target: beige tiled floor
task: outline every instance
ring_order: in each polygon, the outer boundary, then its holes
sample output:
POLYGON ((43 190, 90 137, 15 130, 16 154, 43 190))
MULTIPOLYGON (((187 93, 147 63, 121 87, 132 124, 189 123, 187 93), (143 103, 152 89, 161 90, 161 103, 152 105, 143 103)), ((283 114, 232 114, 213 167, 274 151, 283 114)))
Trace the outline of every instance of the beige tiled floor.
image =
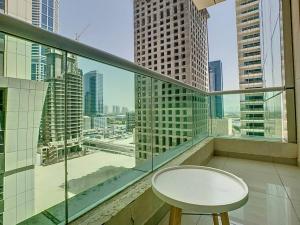
MULTIPOLYGON (((228 171, 244 179, 248 185, 250 190, 248 203, 243 207, 235 211, 229 213, 231 225, 300 225, 300 168, 292 166, 248 160, 237 159, 221 157, 215 157, 209 162, 208 166, 214 167, 228 171)), ((183 215, 182 220, 182 225, 212 225, 213 223, 211 216, 191 216, 183 215)), ((164 219, 159 225, 168 225, 168 215, 164 219)))

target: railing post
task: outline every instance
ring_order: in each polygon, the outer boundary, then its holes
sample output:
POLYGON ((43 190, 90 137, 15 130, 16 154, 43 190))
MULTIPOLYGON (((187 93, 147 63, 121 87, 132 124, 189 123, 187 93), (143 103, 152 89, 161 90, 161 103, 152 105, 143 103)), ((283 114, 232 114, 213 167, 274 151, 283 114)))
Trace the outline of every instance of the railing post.
MULTIPOLYGON (((296 112, 295 85, 294 62, 294 55, 293 44, 292 11, 291 4, 293 0, 282 0, 281 3, 282 11, 281 9, 282 16, 281 14, 282 20, 282 32, 283 50, 284 48, 283 57, 284 77, 283 77, 286 88, 286 94, 285 99, 286 107, 287 129, 288 136, 287 137, 289 143, 297 143, 297 126, 295 122, 296 120, 296 112)), ((295 0, 295 2, 299 2, 299 0, 295 0)))

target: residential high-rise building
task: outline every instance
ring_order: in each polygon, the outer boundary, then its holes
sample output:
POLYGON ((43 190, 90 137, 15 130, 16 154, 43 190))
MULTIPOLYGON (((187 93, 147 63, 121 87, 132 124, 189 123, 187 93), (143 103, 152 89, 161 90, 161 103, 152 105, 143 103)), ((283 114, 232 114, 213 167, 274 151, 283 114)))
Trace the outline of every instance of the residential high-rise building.
MULTIPOLYGON (((209 70, 210 86, 210 92, 217 91, 223 91, 223 78, 222 63, 220 60, 216 61, 209 62, 209 70)), ((210 106, 211 114, 212 118, 223 118, 224 116, 223 96, 222 95, 218 95, 216 96, 211 96, 210 100, 211 102, 210 101, 211 108, 210 106)))
POLYGON ((141 65, 192 86, 204 91, 208 91, 209 84, 208 71, 208 47, 207 24, 208 14, 207 10, 198 11, 192 0, 168 0, 164 1, 156 0, 149 1, 141 0, 134 0, 135 40, 135 62, 141 65))
MULTIPOLYGON (((198 11, 192 0, 154 0, 150 1, 142 0, 134 0, 134 16, 135 62, 143 66, 153 70, 203 91, 208 91, 209 87, 208 68, 208 56, 207 25, 208 13, 206 9, 198 11)), ((189 140, 194 136, 206 130, 203 120, 207 119, 204 107, 207 103, 206 99, 176 85, 136 75, 135 84, 135 101, 136 123, 135 130, 136 154, 137 162, 146 160, 152 156, 152 152, 157 155, 166 151, 171 148, 189 140), (190 123, 193 114, 199 116, 194 124, 190 123), (193 107, 193 104, 199 104, 198 107, 193 107), (154 102, 152 102, 150 96, 151 96, 154 102), (155 110, 150 110, 154 107, 155 110)))
POLYGON ((83 106, 82 89, 82 79, 83 75, 81 70, 78 68, 76 56, 68 55, 67 59, 68 65, 68 69, 64 77, 62 76, 64 67, 62 65, 65 56, 61 52, 53 51, 47 54, 47 75, 45 80, 49 85, 43 112, 43 119, 40 131, 40 146, 39 150, 41 157, 42 164, 45 165, 57 162, 64 158, 64 146, 65 134, 64 130, 67 130, 67 145, 69 157, 71 157, 73 153, 78 153, 81 149, 81 143, 83 127, 83 114, 82 110, 83 106), (67 97, 67 102, 68 106, 65 112, 65 94, 67 97), (67 89, 65 92, 65 82, 67 82, 67 89), (65 125, 65 117, 66 119, 66 128, 65 125))
MULTIPOLYGON (((260 88, 264 87, 264 79, 262 61, 262 44, 261 19, 260 0, 236 0, 236 19, 237 29, 238 51, 239 77, 240 89, 247 89, 260 88)), ((241 136, 265 136, 264 121, 264 93, 254 93, 250 94, 245 94, 241 96, 241 136)))
POLYGON ((95 116, 103 114, 103 75, 96 71, 91 71, 85 74, 84 75, 84 88, 83 86, 84 92, 84 114, 88 116, 95 116))
MULTIPOLYGON (((59 1, 55 0, 32 0, 32 23, 33 25, 52 32, 58 32, 59 20, 58 10, 59 6, 59 1)), ((46 75, 46 64, 47 64, 46 60, 47 56, 46 55, 49 50, 49 48, 42 46, 38 44, 32 44, 32 80, 44 80, 46 75)))

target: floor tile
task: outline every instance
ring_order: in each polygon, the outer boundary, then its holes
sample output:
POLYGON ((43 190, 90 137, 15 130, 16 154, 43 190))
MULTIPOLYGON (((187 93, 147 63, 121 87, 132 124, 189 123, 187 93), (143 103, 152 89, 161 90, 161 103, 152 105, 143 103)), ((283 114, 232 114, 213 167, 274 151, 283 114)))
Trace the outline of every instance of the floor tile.
POLYGON ((297 215, 299 220, 300 220, 300 201, 298 200, 292 199, 291 201, 297 215))
POLYGON ((288 165, 280 164, 274 164, 274 166, 276 170, 281 177, 291 177, 298 178, 300 181, 300 167, 288 165))
POLYGON ((247 204, 243 207, 230 213, 230 218, 233 223, 232 224, 257 225, 300 225, 299 219, 296 214, 292 205, 289 199, 285 198, 278 197, 255 192, 251 192, 249 196, 249 200, 247 204))
POLYGON ((237 171, 250 171, 253 173, 260 173, 277 175, 277 174, 276 170, 272 164, 272 163, 256 161, 252 160, 237 159, 233 158, 228 158, 226 162, 225 168, 237 171))
POLYGON ((182 224, 180 225, 197 225, 200 219, 200 215, 183 215, 182 218, 182 224))
MULTIPOLYGON (((201 216, 199 222, 198 221, 197 225, 213 225, 213 221, 212 216, 208 215, 204 215, 206 216, 201 216)), ((230 224, 233 225, 240 225, 242 224, 235 222, 237 221, 232 221, 230 217, 229 220, 230 218, 230 224)), ((219 223, 220 225, 222 224, 220 218, 219 219, 219 223)))
MULTIPOLYGON (((249 200, 245 206, 239 209, 229 213, 231 225, 300 225, 300 168, 294 167, 292 166, 247 160, 222 157, 215 157, 206 165, 216 168, 222 169, 232 173, 242 178, 249 185, 249 200)), ((198 216, 190 217, 184 216, 182 219, 182 225, 212 225, 213 221, 211 216, 198 216)), ((168 218, 166 218, 165 223, 159 225, 168 225, 168 218)))
MULTIPOLYGON (((197 225, 197 223, 198 223, 200 219, 200 215, 182 215, 181 224, 182 225, 197 225)), ((169 223, 169 212, 159 224, 160 225, 168 225, 169 223)))
POLYGON ((213 157, 206 166, 215 168, 220 169, 224 169, 227 158, 225 157, 213 157))
POLYGON ((281 177, 285 188, 287 193, 291 199, 300 200, 300 179, 293 177, 283 176, 285 177, 281 177))
MULTIPOLYGON (((287 195, 281 180, 275 170, 270 163, 270 165, 262 164, 259 162, 258 164, 254 163, 253 166, 247 164, 247 171, 243 165, 241 169, 239 165, 242 164, 242 161, 230 163, 233 161, 229 159, 226 164, 224 170, 232 173, 241 178, 246 182, 248 186, 250 191, 260 192, 261 193, 273 195, 281 197, 287 197, 287 195), (253 169, 253 167, 257 167, 264 168, 262 172, 260 172, 256 169, 253 169)), ((246 164, 249 163, 246 159, 246 164)))
POLYGON ((158 225, 168 225, 169 223, 169 212, 160 222, 158 225))

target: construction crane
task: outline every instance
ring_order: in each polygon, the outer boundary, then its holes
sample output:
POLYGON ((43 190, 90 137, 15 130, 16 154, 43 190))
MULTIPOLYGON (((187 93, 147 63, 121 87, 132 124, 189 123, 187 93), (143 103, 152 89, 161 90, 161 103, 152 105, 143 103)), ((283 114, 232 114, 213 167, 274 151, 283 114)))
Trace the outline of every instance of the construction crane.
POLYGON ((89 24, 85 26, 83 30, 79 33, 75 33, 75 39, 77 42, 84 33, 85 33, 88 28, 89 28, 90 24, 89 24))

